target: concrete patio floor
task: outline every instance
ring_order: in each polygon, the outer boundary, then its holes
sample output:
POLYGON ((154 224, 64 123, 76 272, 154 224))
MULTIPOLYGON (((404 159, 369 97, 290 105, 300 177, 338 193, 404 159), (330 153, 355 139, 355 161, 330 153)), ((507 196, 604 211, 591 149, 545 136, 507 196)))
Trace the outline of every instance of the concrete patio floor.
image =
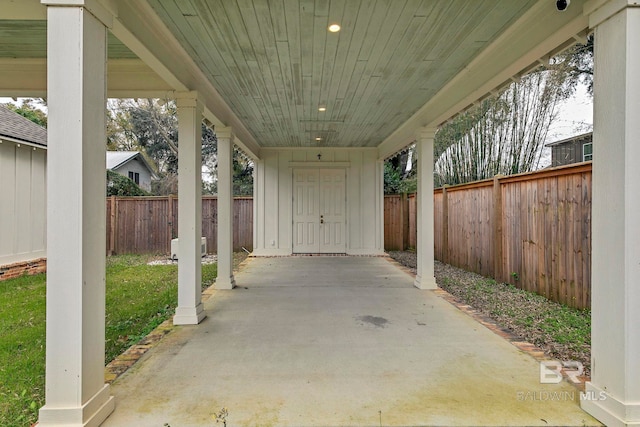
POLYGON ((414 289, 412 277, 384 258, 354 257, 289 257, 281 258, 250 258, 236 276, 237 289, 217 292, 205 304, 208 317, 198 326, 179 326, 112 385, 117 408, 103 426, 216 426, 215 416, 224 406, 228 411, 227 426, 333 426, 512 425, 600 425, 579 407, 579 391, 565 381, 558 384, 540 384, 538 362, 430 291, 414 289))

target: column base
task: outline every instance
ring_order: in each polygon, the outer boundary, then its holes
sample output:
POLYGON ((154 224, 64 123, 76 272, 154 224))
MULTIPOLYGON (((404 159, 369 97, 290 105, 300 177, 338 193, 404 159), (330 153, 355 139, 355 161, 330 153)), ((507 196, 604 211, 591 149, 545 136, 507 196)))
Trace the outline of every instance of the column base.
POLYGON ((109 385, 105 383, 104 387, 83 405, 77 408, 65 407, 62 408, 46 405, 40 409, 38 427, 66 427, 70 426, 97 427, 114 411, 115 405, 114 397, 109 394, 109 385))
POLYGON ((176 313, 173 318, 173 325, 197 325, 206 317, 206 313, 204 311, 202 302, 195 307, 176 307, 176 313))
POLYGON ((622 402, 612 397, 609 393, 589 382, 585 384, 585 398, 581 399, 581 408, 607 426, 640 426, 640 404, 634 403, 634 404, 622 402))
POLYGON ((435 277, 422 277, 417 275, 414 282, 414 286, 419 289, 426 290, 428 290, 437 289, 437 285, 435 277))
POLYGON ((220 290, 230 290, 234 288, 236 284, 235 283, 235 279, 233 275, 229 276, 231 277, 220 277, 220 276, 216 278, 215 287, 215 289, 220 290))

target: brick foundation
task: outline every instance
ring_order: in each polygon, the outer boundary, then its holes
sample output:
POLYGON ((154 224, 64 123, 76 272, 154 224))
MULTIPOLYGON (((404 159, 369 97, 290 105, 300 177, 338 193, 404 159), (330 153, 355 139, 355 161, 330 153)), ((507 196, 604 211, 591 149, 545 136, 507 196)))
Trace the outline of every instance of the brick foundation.
POLYGON ((33 275, 46 272, 46 258, 40 258, 38 259, 21 262, 0 266, 0 281, 18 277, 25 275, 33 275))

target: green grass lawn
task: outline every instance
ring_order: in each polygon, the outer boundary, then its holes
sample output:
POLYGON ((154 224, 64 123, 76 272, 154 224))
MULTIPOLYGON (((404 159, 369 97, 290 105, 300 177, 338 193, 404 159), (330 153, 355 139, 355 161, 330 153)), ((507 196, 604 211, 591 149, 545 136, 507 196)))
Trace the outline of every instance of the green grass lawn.
MULTIPOLYGON (((37 420, 37 411, 44 403, 45 335, 45 311, 46 275, 27 276, 0 282, 0 427, 28 426, 37 420)), ((107 363, 140 339, 173 314, 177 301, 177 265, 145 265, 151 257, 136 255, 107 257, 106 280, 106 345, 105 354, 107 363)), ((209 286, 216 277, 216 264, 202 265, 203 287, 209 286)))

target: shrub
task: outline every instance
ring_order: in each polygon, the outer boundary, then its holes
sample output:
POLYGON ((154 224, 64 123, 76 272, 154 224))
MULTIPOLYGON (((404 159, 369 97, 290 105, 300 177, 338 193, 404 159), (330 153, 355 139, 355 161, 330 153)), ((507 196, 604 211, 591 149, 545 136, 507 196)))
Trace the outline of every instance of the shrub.
POLYGON ((130 179, 108 169, 107 174, 107 196, 141 196, 150 195, 146 191, 142 190, 137 184, 130 179))

